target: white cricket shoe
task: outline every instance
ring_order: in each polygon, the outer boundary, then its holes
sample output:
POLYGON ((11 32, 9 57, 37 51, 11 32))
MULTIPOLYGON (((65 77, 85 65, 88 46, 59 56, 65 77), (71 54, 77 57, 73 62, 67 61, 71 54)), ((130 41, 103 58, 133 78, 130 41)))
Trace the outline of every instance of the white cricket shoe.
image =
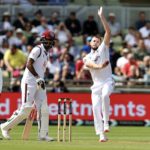
POLYGON ((2 134, 2 135, 5 139, 10 140, 11 138, 9 134, 9 130, 4 130, 3 128, 3 124, 1 124, 0 126, 2 134))
POLYGON ((108 123, 106 124, 104 124, 104 132, 110 132, 110 128, 108 123))
POLYGON ((107 135, 106 137, 105 133, 101 133, 100 136, 99 142, 107 142, 108 140, 107 135))
POLYGON ((39 140, 44 141, 50 142, 55 140, 54 139, 54 138, 47 136, 45 137, 40 137, 39 140))

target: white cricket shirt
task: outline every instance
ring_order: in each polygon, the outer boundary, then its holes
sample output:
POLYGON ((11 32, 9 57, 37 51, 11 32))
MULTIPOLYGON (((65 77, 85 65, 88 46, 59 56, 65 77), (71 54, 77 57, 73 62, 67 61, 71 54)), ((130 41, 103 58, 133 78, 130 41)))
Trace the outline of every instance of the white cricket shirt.
MULTIPOLYGON (((90 53, 83 58, 84 63, 86 63, 88 61, 92 61, 96 64, 101 64, 105 62, 107 60, 109 60, 109 50, 108 46, 105 45, 104 41, 103 41, 96 51, 92 50, 91 51, 90 53)), ((93 69, 89 68, 90 74, 91 72, 92 79, 95 85, 96 84, 102 84, 109 79, 113 78, 112 77, 112 71, 110 63, 106 67, 102 69, 93 69)))
MULTIPOLYGON (((31 58, 35 61, 33 64, 33 66, 38 75, 42 78, 44 78, 44 74, 47 66, 48 58, 48 54, 45 49, 42 43, 41 45, 35 46, 30 53, 28 59, 31 58)), ((29 71, 27 67, 26 67, 22 80, 24 83, 31 84, 36 84, 36 79, 33 74, 29 71)))

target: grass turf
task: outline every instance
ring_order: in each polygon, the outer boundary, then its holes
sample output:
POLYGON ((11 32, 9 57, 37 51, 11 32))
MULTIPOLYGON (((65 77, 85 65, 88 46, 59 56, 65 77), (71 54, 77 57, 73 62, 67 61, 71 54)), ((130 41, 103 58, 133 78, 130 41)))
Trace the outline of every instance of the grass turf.
MULTIPOLYGON (((0 149, 3 150, 33 150, 85 150, 135 150, 150 150, 150 128, 146 127, 114 127, 112 128, 110 133, 107 134, 109 138, 109 142, 102 143, 98 142, 99 138, 99 137, 95 135, 94 127, 90 126, 74 126, 72 129, 73 134, 72 137, 72 141, 71 143, 67 142, 55 142, 57 141, 52 142, 38 141, 37 138, 37 126, 33 126, 32 129, 29 141, 25 141, 21 140, 21 136, 23 128, 23 126, 18 126, 18 127, 11 131, 11 134, 12 140, 0 140, 0 149)), ((57 127, 55 126, 50 126, 50 135, 54 137, 55 139, 57 136, 57 127)))

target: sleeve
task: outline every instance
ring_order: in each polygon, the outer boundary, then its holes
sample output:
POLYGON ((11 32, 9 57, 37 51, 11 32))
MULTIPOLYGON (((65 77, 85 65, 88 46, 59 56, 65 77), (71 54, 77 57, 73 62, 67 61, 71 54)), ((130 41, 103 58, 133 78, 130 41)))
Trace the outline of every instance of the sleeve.
POLYGON ((19 55, 23 64, 25 64, 27 59, 26 55, 20 50, 19 51, 19 55))
POLYGON ((83 58, 83 62, 86 66, 86 62, 87 63, 91 61, 89 55, 87 55, 83 58))
POLYGON ((4 55, 4 61, 8 61, 9 57, 9 50, 7 50, 4 55))
POLYGON ((23 55, 23 62, 26 63, 27 59, 26 55, 24 53, 23 55))
POLYGON ((32 49, 29 55, 29 58, 33 59, 35 62, 40 54, 40 48, 38 47, 36 47, 32 49))
POLYGON ((92 61, 93 60, 91 60, 89 55, 86 55, 83 59, 83 63, 84 63, 83 67, 85 70, 89 70, 89 68, 85 65, 88 63, 92 61))

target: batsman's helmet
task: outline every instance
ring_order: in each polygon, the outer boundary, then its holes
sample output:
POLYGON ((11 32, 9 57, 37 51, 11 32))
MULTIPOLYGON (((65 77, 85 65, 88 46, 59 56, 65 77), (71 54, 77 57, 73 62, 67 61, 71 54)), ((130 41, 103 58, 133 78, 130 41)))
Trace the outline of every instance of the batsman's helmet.
POLYGON ((41 38, 41 42, 44 46, 46 49, 53 47, 55 43, 56 37, 55 39, 55 34, 51 31, 50 30, 46 30, 42 35, 41 38))

